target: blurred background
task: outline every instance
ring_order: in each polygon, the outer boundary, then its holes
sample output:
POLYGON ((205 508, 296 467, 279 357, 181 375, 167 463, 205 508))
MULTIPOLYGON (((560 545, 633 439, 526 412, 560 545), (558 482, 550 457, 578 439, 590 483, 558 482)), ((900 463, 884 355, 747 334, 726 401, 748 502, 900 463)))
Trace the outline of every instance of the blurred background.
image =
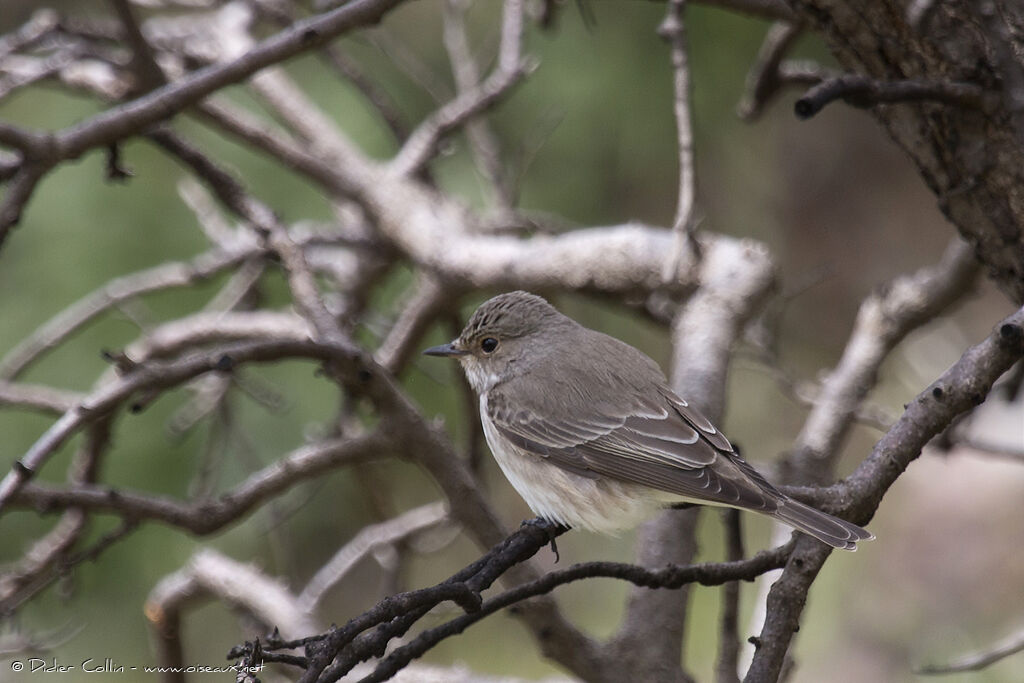
MULTIPOLYGON (((792 116, 793 91, 781 96, 756 123, 742 123, 735 114, 746 74, 769 23, 700 5, 687 8, 701 229, 766 242, 777 261, 786 302, 779 331, 780 364, 796 377, 812 380, 838 360, 860 301, 881 282, 937 261, 954 232, 913 167, 866 113, 837 103, 806 123, 792 116)), ((1024 627, 1024 508, 1024 412, 992 401, 982 407, 978 426, 999 450, 1017 450, 1017 458, 968 451, 926 452, 889 492, 870 527, 879 540, 831 558, 815 586, 796 646, 794 681, 914 681, 913 667, 982 648, 1024 627)), ((670 226, 677 201, 677 160, 668 49, 655 33, 665 11, 661 2, 590 3, 595 21, 587 27, 571 3, 550 31, 529 26, 527 47, 540 66, 490 118, 510 156, 523 159, 521 206, 560 217, 569 226, 612 224, 635 220, 670 226)), ((396 511, 434 500, 438 493, 425 475, 407 463, 394 462, 330 474, 271 503, 243 522, 211 538, 197 539, 155 524, 146 525, 23 609, 16 619, 25 630, 70 629, 77 634, 45 658, 76 664, 89 657, 137 666, 156 662, 142 602, 161 577, 181 567, 196 549, 208 545, 300 588, 333 552, 376 516, 377 504, 367 496, 374 480, 394 480, 396 511)), ((105 182, 103 154, 93 153, 50 174, 0 253, 0 356, 66 306, 115 277, 206 250, 208 243, 176 190, 184 172, 148 143, 135 141, 122 150, 134 177, 122 184, 105 182)), ((223 451, 217 486, 223 489, 328 427, 337 409, 337 394, 310 364, 289 363, 245 371, 281 401, 273 410, 236 395, 227 426, 203 422, 182 435, 168 428, 189 397, 172 391, 140 414, 118 420, 103 477, 113 485, 186 497, 211 442, 223 451)), ((910 336, 886 363, 872 400, 894 414, 1013 309, 985 280, 953 312, 910 336)), ((380 46, 406 51, 429 67, 442 98, 454 91, 441 40, 440 2, 425 0, 398 8, 378 28, 340 43, 399 104, 410 126, 435 108, 431 94, 393 65, 380 46)), ((155 295, 91 325, 28 372, 26 380, 86 391, 107 367, 99 351, 123 347, 145 326, 197 310, 224 280, 219 278, 199 286, 155 295)), ((789 448, 807 410, 786 398, 764 366, 741 349, 732 365, 724 430, 754 464, 766 465, 789 448)), ((251 189, 287 220, 330 220, 331 204, 303 179, 180 116, 174 125, 239 171, 251 189)), ((428 662, 462 662, 481 672, 539 677, 554 674, 515 619, 499 614, 429 653, 428 662)), ((383 159, 397 148, 358 94, 309 56, 289 61, 285 67, 364 149, 383 159)), ((665 366, 670 355, 667 330, 607 301, 561 295, 554 302, 568 315, 640 347, 665 366)), ((53 129, 78 121, 105 105, 46 86, 24 90, 0 103, 0 120, 53 129)), ((558 597, 573 620, 598 637, 612 633, 621 614, 627 584, 599 579, 558 589, 558 597)), ((221 666, 228 648, 251 635, 225 607, 212 603, 186 617, 186 661, 221 666)), ((427 415, 441 415, 458 438, 467 433, 451 366, 423 358, 401 378, 427 415)), ((687 665, 698 680, 711 680, 717 634, 718 590, 697 588, 687 636, 687 665)), ((377 564, 366 561, 334 592, 321 612, 323 623, 342 622, 374 603, 385 591, 377 564)), ((431 168, 442 188, 472 205, 485 206, 486 194, 461 136, 431 168)), ((478 555, 472 544, 462 539, 403 568, 400 587, 415 588, 440 580, 478 555)), ((631 560, 632 535, 610 539, 574 531, 559 540, 562 566, 589 559, 631 560)), ((15 460, 51 424, 51 418, 7 409, 0 411, 0 463, 15 460)), ((13 561, 57 519, 17 510, 0 517, 0 561, 13 561)), ((3 1, 0 31, 10 31, 43 5, 78 16, 109 15, 107 3, 3 1)), ((479 2, 469 13, 472 43, 486 55, 497 35, 499 3, 479 2)), ((531 515, 488 458, 483 471, 508 525, 531 515)), ((881 433, 859 425, 852 432, 839 473, 846 474, 867 454, 881 433)), ((721 559, 721 516, 711 509, 702 514, 700 560, 721 559)), ((945 681, 1020 681, 1020 655, 980 673, 944 677, 945 681)), ((376 293, 383 327, 411 276, 395 271, 376 293)), ((769 525, 758 517, 744 515, 748 553, 769 546, 769 525)), ((62 480, 75 440, 42 472, 42 479, 62 480)), ((266 305, 287 305, 287 287, 274 275, 265 288, 266 305)), ((828 64, 827 52, 810 36, 795 53, 828 64)), ((743 585, 743 627, 753 607, 754 586, 743 585)), ((91 530, 93 539, 117 525, 112 517, 91 530)), ((62 683, 96 678, 72 671, 59 676, 62 683)), ((447 341, 450 330, 434 330, 427 342, 447 341)), ((151 675, 123 673, 116 680, 153 680, 151 675)), ((0 681, 22 679, 0 664, 0 681)), ((465 300, 466 313, 491 293, 465 300)))

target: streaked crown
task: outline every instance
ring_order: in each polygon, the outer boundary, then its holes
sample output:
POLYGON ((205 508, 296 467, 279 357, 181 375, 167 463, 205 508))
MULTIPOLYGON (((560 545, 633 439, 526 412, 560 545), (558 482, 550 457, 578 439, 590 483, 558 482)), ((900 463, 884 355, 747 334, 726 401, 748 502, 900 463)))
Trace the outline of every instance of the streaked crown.
POLYGON ((569 320, 541 297, 524 291, 517 290, 496 296, 480 305, 471 317, 460 336, 460 340, 468 347, 469 343, 483 335, 493 335, 503 339, 511 339, 527 336, 545 327, 569 320))

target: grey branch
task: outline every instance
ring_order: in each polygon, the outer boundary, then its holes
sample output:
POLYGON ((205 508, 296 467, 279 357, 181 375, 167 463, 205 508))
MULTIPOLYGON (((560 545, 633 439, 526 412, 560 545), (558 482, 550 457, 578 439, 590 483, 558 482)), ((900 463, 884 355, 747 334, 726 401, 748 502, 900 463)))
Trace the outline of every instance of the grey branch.
POLYGON ((444 522, 447 517, 447 506, 442 503, 434 503, 412 509, 393 519, 365 527, 353 538, 335 553, 329 561, 322 566, 310 580, 297 599, 298 604, 304 612, 311 613, 317 607, 326 592, 339 582, 355 564, 379 547, 391 545, 405 538, 436 526, 444 522))
POLYGON ((759 117, 765 106, 778 92, 784 81, 780 68, 783 58, 801 34, 802 26, 786 22, 776 22, 768 31, 757 56, 748 73, 743 97, 737 107, 737 113, 743 120, 752 121, 759 117))
POLYGON ((447 134, 493 104, 514 86, 527 72, 521 53, 523 13, 522 0, 505 0, 502 21, 502 33, 496 69, 477 86, 462 92, 418 126, 389 165, 389 171, 396 176, 408 176, 414 174, 430 159, 439 141, 447 134))
MULTIPOLYGON (((1024 355, 1024 308, 1001 322, 985 340, 971 348, 948 370, 914 399, 897 422, 875 446, 866 460, 842 483, 824 490, 815 489, 819 503, 831 506, 836 512, 840 506, 852 521, 865 524, 877 508, 885 493, 930 440, 944 429, 956 418, 984 400, 995 381, 1024 355)), ((829 549, 806 537, 800 537, 783 574, 769 592, 766 622, 759 639, 760 646, 756 651, 745 681, 752 683, 777 680, 805 603, 807 592, 828 556, 829 549)))
POLYGON ((840 445, 869 389, 874 386, 879 367, 894 347, 912 330, 925 323, 963 297, 968 291, 979 269, 972 248, 955 238, 938 264, 892 281, 867 298, 862 304, 849 340, 837 367, 822 381, 813 406, 794 445, 791 464, 794 469, 792 481, 824 483, 829 479, 840 445))
POLYGON ((65 412, 81 399, 80 394, 47 386, 12 382, 0 379, 0 406, 13 406, 31 410, 35 410, 59 415, 65 412))
POLYGON ((20 342, 0 360, 0 379, 13 380, 46 352, 54 348, 90 321, 126 300, 164 289, 189 286, 230 268, 247 259, 261 254, 264 250, 254 246, 249 248, 231 252, 215 250, 201 254, 188 262, 170 262, 137 273, 112 280, 58 314, 20 342))
POLYGON ((939 675, 943 674, 982 670, 995 663, 1020 652, 1024 651, 1024 631, 1012 635, 994 646, 983 651, 960 657, 946 664, 938 664, 922 666, 916 670, 919 675, 939 675))
MULTIPOLYGON (((480 68, 469 46, 465 17, 469 4, 464 0, 446 0, 444 4, 443 39, 449 58, 458 93, 463 94, 480 85, 480 68)), ((467 120, 464 127, 466 136, 470 143, 476 165, 480 173, 487 182, 491 193, 498 206, 506 209, 512 206, 511 188, 502 165, 501 144, 495 132, 483 116, 467 120)))
POLYGON ((688 47, 684 12, 687 0, 669 0, 665 17, 657 32, 669 43, 673 75, 674 111, 676 124, 679 171, 676 214, 672 226, 675 244, 663 267, 662 278, 665 283, 673 283, 684 250, 690 250, 697 259, 700 255, 699 243, 695 238, 695 223, 696 183, 694 153, 694 142, 690 106, 690 74, 688 58, 688 47))
POLYGON ((150 520, 181 528, 195 535, 208 535, 240 519, 271 497, 281 494, 297 484, 344 465, 387 457, 395 452, 394 444, 380 434, 375 433, 366 436, 333 440, 301 447, 254 474, 234 488, 214 498, 186 501, 145 492, 136 492, 97 485, 79 485, 66 487, 38 484, 25 484, 12 500, 21 507, 30 507, 43 511, 58 511, 69 508, 110 513, 134 520, 150 520))
POLYGON ((986 104, 985 94, 981 87, 973 83, 937 81, 902 80, 885 82, 858 75, 848 74, 828 79, 809 89, 794 105, 796 116, 802 119, 811 118, 828 104, 840 98, 853 106, 866 107, 884 103, 931 101, 971 108, 983 108, 986 104))

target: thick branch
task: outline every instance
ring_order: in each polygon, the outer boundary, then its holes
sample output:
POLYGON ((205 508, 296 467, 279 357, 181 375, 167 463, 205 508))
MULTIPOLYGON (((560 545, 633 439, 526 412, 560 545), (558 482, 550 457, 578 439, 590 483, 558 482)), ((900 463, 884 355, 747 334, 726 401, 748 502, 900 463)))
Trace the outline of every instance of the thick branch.
MULTIPOLYGON (((671 382, 675 390, 715 422, 719 422, 722 415, 730 349, 747 319, 774 284, 774 268, 767 250, 757 243, 742 241, 729 243, 709 242, 705 233, 699 236, 703 246, 698 279, 701 285, 677 315, 673 324, 673 356, 671 382)), ((612 643, 624 664, 623 671, 643 671, 645 678, 655 677, 661 680, 682 680, 679 666, 686 613, 686 592, 661 595, 635 589, 631 594, 623 624, 612 643)), ((683 512, 671 511, 642 526, 639 533, 637 557, 639 563, 649 567, 689 563, 695 550, 694 531, 694 510, 683 512)))
MULTIPOLYGON (((896 423, 875 446, 870 455, 846 481, 822 492, 824 497, 839 503, 851 521, 863 524, 873 515, 886 492, 931 439, 941 432, 958 416, 984 401, 994 382, 1024 355, 1024 308, 1001 322, 990 336, 966 352, 959 361, 913 400, 896 423)), ((827 547, 807 537, 798 537, 797 544, 782 576, 769 593, 768 614, 753 661, 745 679, 746 683, 767 683, 778 679, 792 636, 796 632, 809 589, 829 553, 827 547)))

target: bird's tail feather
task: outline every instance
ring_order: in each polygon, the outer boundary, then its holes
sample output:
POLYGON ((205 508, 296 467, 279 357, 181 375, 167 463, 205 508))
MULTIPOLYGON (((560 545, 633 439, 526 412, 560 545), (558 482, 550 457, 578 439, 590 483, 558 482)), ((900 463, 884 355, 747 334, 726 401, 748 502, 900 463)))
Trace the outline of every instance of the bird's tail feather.
POLYGON ((852 551, 856 551, 856 542, 874 539, 874 535, 861 527, 823 512, 787 497, 771 515, 778 520, 820 540, 835 548, 852 551))

